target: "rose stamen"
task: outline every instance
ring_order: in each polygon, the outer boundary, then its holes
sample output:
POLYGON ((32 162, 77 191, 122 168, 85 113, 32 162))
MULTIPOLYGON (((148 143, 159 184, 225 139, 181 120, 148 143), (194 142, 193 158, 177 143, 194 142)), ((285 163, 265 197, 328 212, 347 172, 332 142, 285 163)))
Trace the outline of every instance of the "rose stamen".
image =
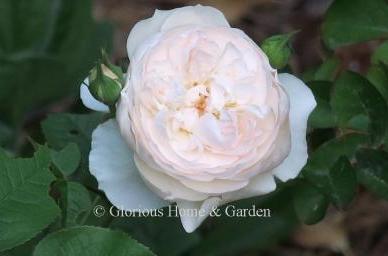
POLYGON ((203 115, 206 109, 207 105, 207 98, 209 98, 205 95, 201 94, 200 93, 198 101, 194 104, 194 107, 197 109, 200 116, 203 115))
POLYGON ((179 133, 180 132, 188 136, 189 136, 193 133, 192 132, 184 128, 180 127, 179 129, 179 133))

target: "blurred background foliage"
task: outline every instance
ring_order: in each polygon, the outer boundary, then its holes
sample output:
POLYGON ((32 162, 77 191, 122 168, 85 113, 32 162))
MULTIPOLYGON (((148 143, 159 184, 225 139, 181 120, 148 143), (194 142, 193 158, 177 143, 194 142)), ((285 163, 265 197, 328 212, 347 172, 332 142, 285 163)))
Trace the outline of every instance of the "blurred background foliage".
POLYGON ((30 255, 156 255, 359 255, 382 256, 388 252, 388 172, 387 134, 388 116, 388 4, 386 0, 282 0, 200 0, 0 0, 0 144, 3 149, 0 154, 0 254, 9 256, 30 255), (279 182, 277 191, 266 196, 243 200, 233 203, 239 207, 271 208, 272 218, 210 218, 193 234, 185 234, 178 218, 127 218, 95 217, 91 211, 97 205, 111 207, 104 194, 97 189, 96 181, 88 172, 88 156, 92 131, 105 117, 98 113, 88 113, 79 100, 79 86, 97 60, 101 48, 107 49, 115 63, 125 67, 128 63, 125 44, 129 30, 138 20, 151 16, 155 8, 166 9, 199 3, 214 6, 223 11, 234 27, 241 28, 258 43, 271 36, 300 30, 292 40, 293 54, 285 71, 297 74, 310 86, 319 104, 309 120, 310 159, 299 178, 284 184, 279 182))
MULTIPOLYGON (((80 1, 72 0, 51 0, 15 1, 1 0, 0 5, 0 80, 1 87, 0 96, 0 104, 1 118, 4 123, 1 127, 5 130, 19 130, 24 124, 29 122, 60 101, 77 97, 79 85, 87 75, 97 58, 101 47, 110 48, 113 28, 110 24, 103 22, 96 23, 91 15, 92 2, 87 0, 80 1)), ((14 140, 19 135, 15 134, 14 140)))

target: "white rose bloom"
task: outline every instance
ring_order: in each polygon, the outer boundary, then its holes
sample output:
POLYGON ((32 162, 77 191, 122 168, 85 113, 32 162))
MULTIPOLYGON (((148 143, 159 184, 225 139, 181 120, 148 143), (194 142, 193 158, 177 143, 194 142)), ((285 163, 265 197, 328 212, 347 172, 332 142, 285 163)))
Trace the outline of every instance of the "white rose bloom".
MULTIPOLYGON (((241 30, 230 27, 222 13, 215 8, 199 6, 185 7, 167 11, 156 11, 153 17, 137 23, 130 33, 127 46, 130 63, 126 83, 117 106, 116 120, 111 120, 101 125, 94 131, 89 161, 91 173, 97 178, 100 187, 115 206, 124 209, 156 209, 175 201, 180 209, 201 209, 209 213, 213 208, 231 201, 269 193, 276 189, 275 176, 283 181, 296 177, 307 161, 306 129, 308 116, 317 104, 309 88, 300 79, 288 74, 278 74, 270 65, 267 57, 257 45, 241 30)), ((183 226, 188 233, 194 231, 207 216, 181 216, 183 226)), ((83 101, 88 106, 88 96, 84 96, 83 101)))

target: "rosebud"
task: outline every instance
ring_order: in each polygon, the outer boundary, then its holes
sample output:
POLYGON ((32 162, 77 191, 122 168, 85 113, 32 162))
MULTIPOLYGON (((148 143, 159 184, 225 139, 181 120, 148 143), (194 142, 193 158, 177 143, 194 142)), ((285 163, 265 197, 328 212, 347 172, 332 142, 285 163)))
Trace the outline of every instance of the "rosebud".
POLYGON ((123 74, 122 69, 118 66, 112 64, 109 60, 109 58, 107 54, 103 48, 101 51, 101 55, 102 63, 114 74, 119 78, 122 83, 124 82, 123 74))
POLYGON ((262 50, 263 50, 268 57, 271 65, 274 68, 279 69, 283 68, 287 65, 292 52, 292 50, 289 44, 289 42, 293 36, 298 32, 296 31, 297 32, 293 32, 286 34, 280 35, 276 35, 266 39, 261 45, 262 50))
POLYGON ((90 71, 89 78, 89 89, 92 95, 99 101, 111 106, 115 104, 120 95, 124 82, 124 77, 120 67, 113 65, 109 60, 105 52, 106 51, 102 51, 102 57, 94 68, 90 71))

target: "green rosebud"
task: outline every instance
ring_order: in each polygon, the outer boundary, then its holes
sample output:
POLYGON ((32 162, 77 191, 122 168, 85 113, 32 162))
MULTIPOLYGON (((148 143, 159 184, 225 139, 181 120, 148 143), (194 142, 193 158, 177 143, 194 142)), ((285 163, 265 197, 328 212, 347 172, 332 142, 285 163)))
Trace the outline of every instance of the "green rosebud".
POLYGON ((113 73, 120 79, 121 79, 122 84, 124 81, 124 76, 121 67, 114 65, 109 61, 109 58, 107 54, 103 48, 101 51, 101 59, 103 64, 113 73))
POLYGON ((273 68, 280 69, 284 68, 288 63, 292 52, 292 48, 291 48, 289 43, 292 38, 298 31, 295 31, 287 34, 277 35, 268 38, 261 44, 261 48, 268 57, 271 65, 273 68))
POLYGON ((107 55, 104 50, 101 51, 102 58, 98 62, 96 66, 90 71, 89 78, 89 90, 93 96, 95 98, 99 101, 104 103, 112 107, 117 101, 119 97, 124 84, 124 76, 122 71, 120 67, 113 65, 109 60, 107 55))

